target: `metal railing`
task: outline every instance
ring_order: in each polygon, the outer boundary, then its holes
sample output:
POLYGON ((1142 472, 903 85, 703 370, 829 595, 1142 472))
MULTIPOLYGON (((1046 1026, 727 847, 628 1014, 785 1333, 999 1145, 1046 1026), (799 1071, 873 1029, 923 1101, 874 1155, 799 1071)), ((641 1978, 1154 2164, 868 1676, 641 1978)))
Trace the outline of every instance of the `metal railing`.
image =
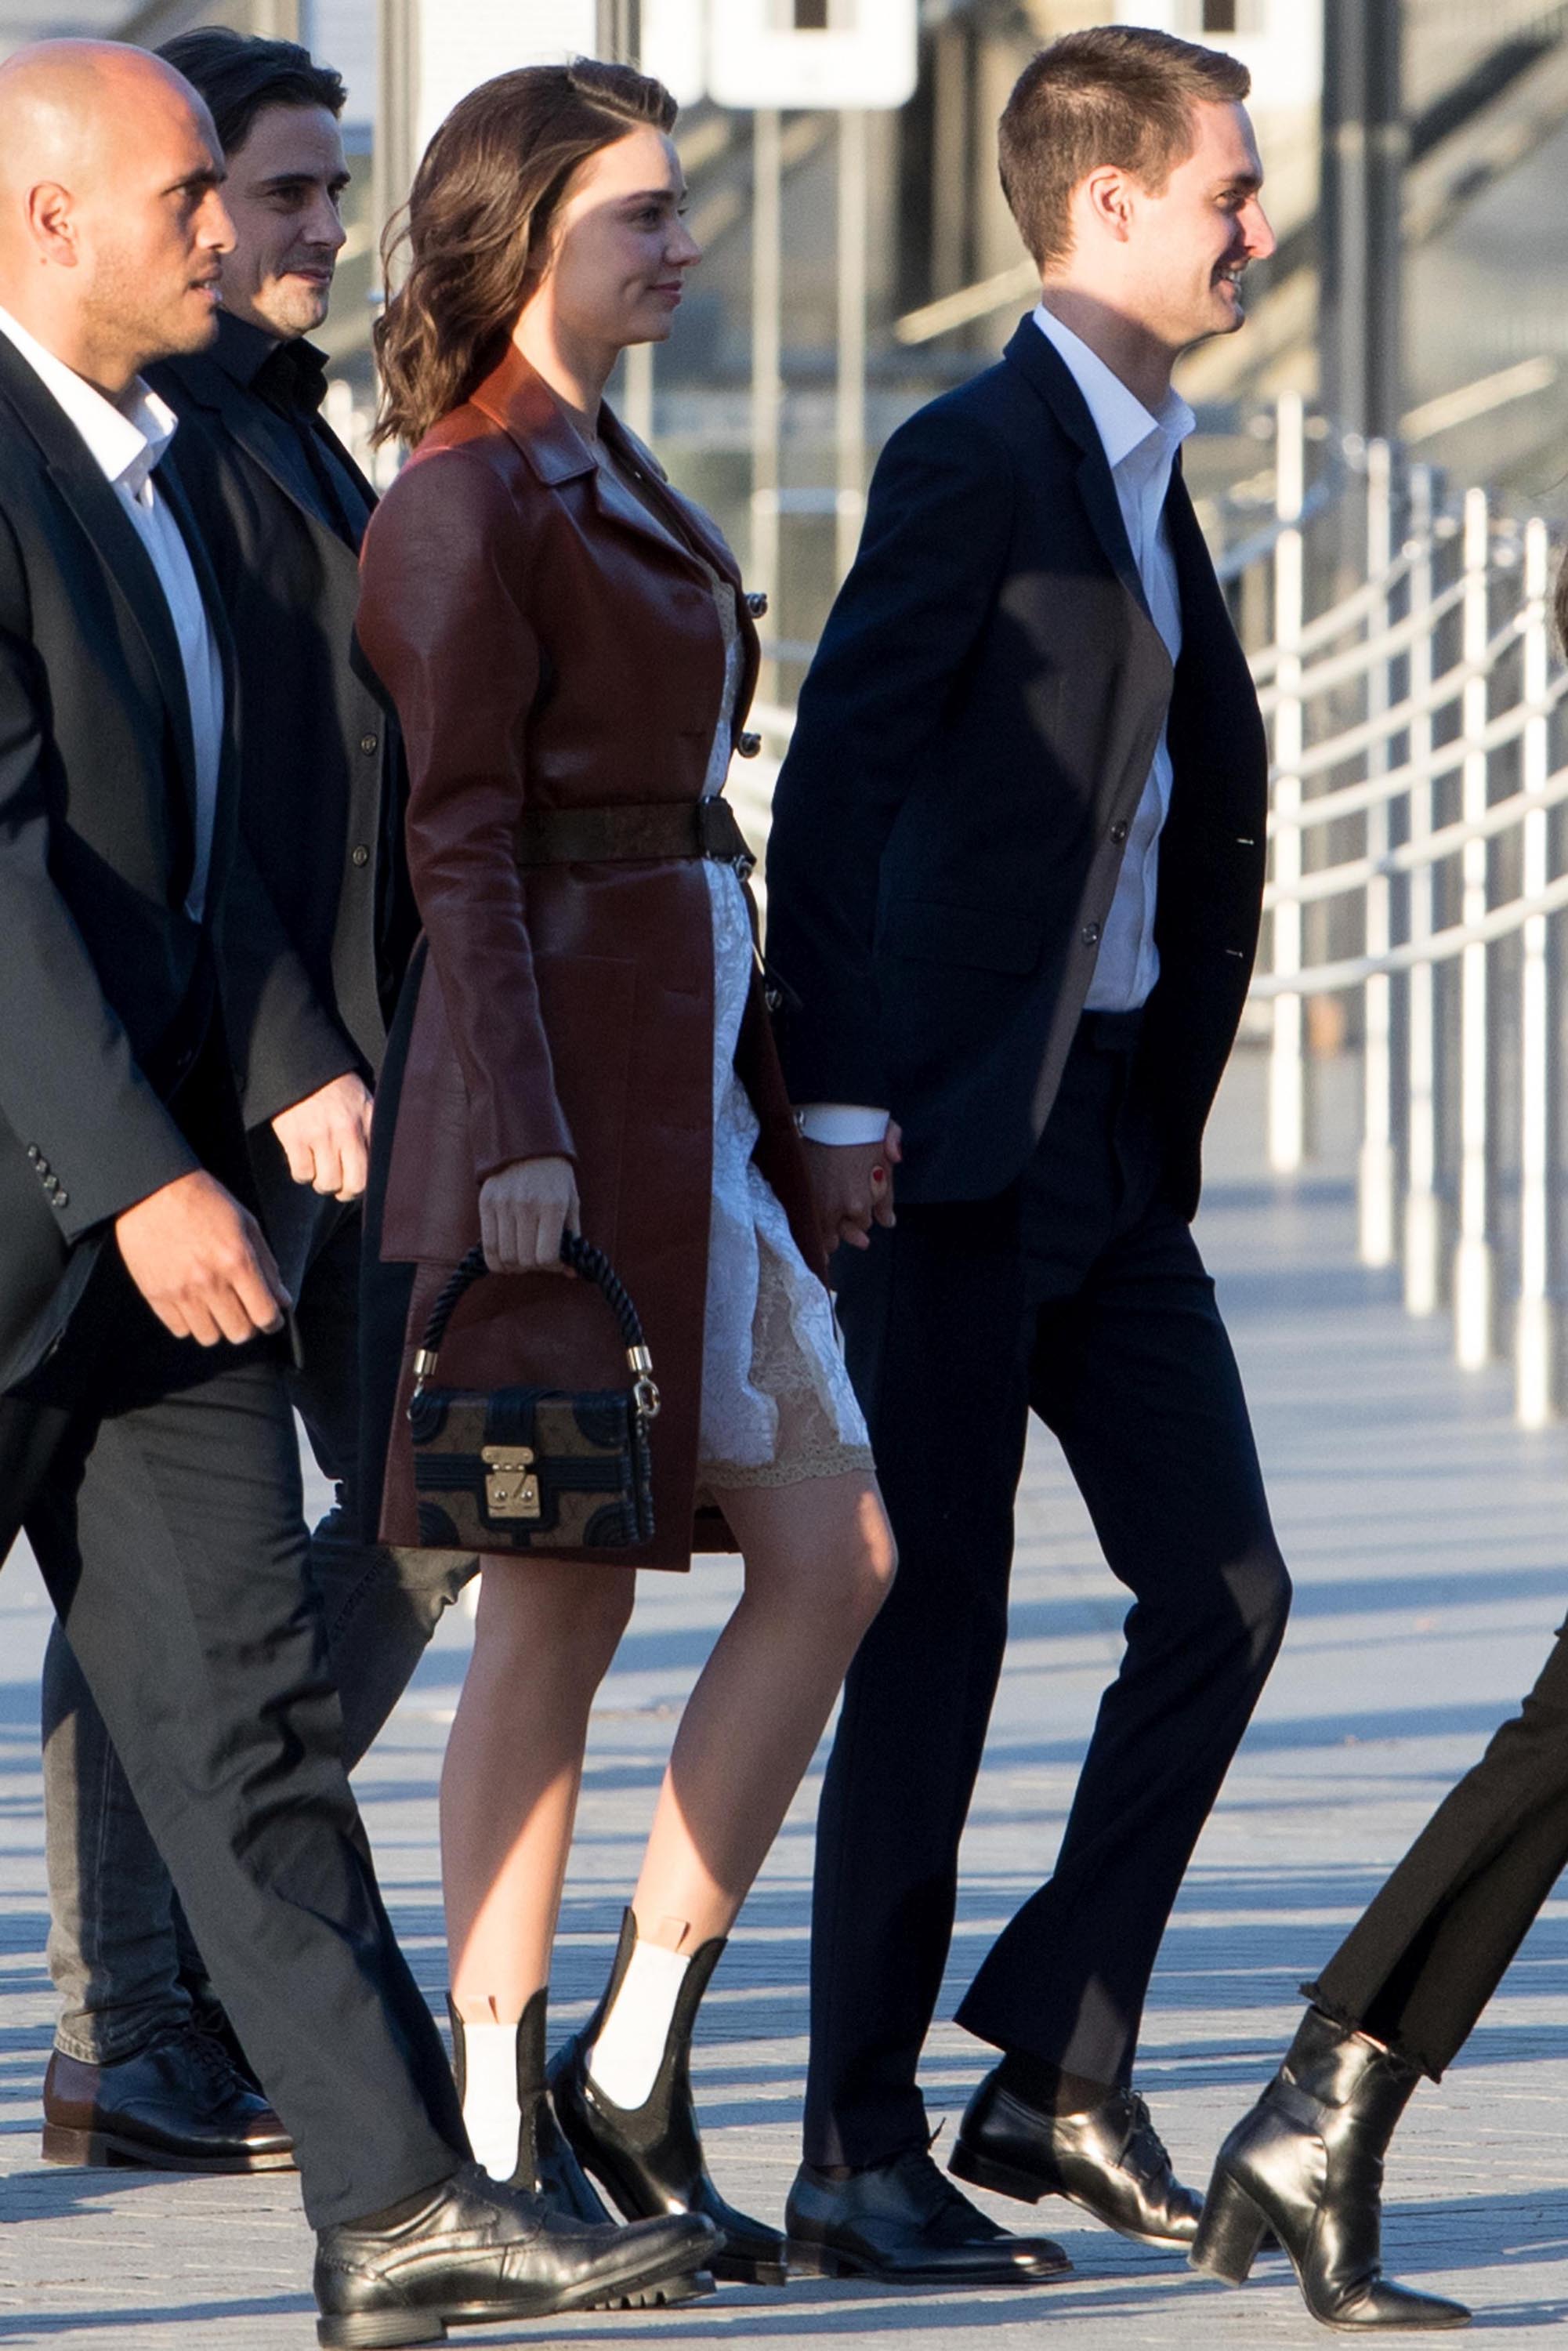
POLYGON ((1568 800, 1559 717, 1568 677, 1554 663, 1551 616, 1552 556, 1546 524, 1497 517, 1480 487, 1450 501, 1427 468, 1412 467, 1402 482, 1385 445, 1366 450, 1358 494, 1338 500, 1332 521, 1364 576, 1309 614, 1307 533, 1301 523, 1307 445, 1301 402, 1285 400, 1278 410, 1278 538, 1272 551, 1272 640, 1252 656, 1274 747, 1269 924, 1253 1002, 1270 1008, 1269 1158, 1281 1174, 1299 1169, 1309 1151, 1311 1071, 1306 1008, 1340 1004, 1340 1027, 1362 1046, 1359 1253, 1369 1266, 1402 1265, 1406 1307, 1423 1316, 1451 1301, 1458 1360, 1474 1368, 1511 1345, 1518 1418, 1534 1427, 1552 1418, 1559 1380, 1554 1286, 1564 1169, 1558 1115, 1556 946, 1568 895, 1561 810, 1568 800))
MULTIPOLYGON (((1552 559, 1546 523, 1499 517, 1479 487, 1451 497, 1431 468, 1401 465, 1388 446, 1340 442, 1290 395, 1275 410, 1270 516, 1224 519, 1216 559, 1241 620, 1271 739, 1270 863, 1262 946, 1248 1030, 1269 1051, 1268 1160, 1281 1175, 1297 1173, 1312 1157, 1314 1081, 1328 1052, 1359 1050, 1359 1255, 1369 1267, 1401 1267, 1406 1307, 1416 1316, 1451 1306, 1458 1362, 1475 1367, 1511 1352, 1518 1418, 1538 1427, 1554 1416, 1561 1346, 1555 1293, 1567 1164, 1557 1071, 1565 1040, 1557 968, 1568 892, 1568 752, 1562 722, 1568 674, 1555 660, 1551 613, 1552 559)), ((737 768, 731 788, 749 832, 760 839, 793 712, 769 705, 756 713, 766 756, 737 768)))

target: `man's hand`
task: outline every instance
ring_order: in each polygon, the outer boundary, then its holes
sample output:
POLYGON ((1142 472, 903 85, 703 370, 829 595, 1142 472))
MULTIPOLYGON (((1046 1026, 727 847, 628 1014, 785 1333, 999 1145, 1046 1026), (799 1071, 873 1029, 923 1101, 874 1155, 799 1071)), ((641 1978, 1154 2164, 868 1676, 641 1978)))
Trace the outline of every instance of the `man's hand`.
POLYGON ((347 1202, 361 1196, 367 1183, 373 1098, 358 1075, 350 1072, 337 1077, 314 1093, 276 1115, 270 1125, 285 1152, 293 1180, 347 1202))
POLYGON ((486 1179, 479 1195, 482 1241, 487 1268, 494 1272, 544 1271, 568 1272, 559 1257, 563 1229, 579 1230, 580 1211, 572 1162, 559 1156, 517 1161, 486 1179))
POLYGON ((823 1247, 830 1255, 843 1242, 862 1250, 869 1248, 872 1223, 890 1228, 895 1223, 893 1171, 902 1159, 901 1129, 896 1122, 890 1121, 881 1144, 836 1145, 805 1141, 803 1145, 816 1205, 823 1247))
POLYGON ((290 1300, 259 1225, 214 1177, 197 1169, 170 1183, 120 1215, 114 1226, 122 1261, 139 1291, 168 1331, 210 1347, 224 1340, 236 1345, 280 1329, 290 1300))

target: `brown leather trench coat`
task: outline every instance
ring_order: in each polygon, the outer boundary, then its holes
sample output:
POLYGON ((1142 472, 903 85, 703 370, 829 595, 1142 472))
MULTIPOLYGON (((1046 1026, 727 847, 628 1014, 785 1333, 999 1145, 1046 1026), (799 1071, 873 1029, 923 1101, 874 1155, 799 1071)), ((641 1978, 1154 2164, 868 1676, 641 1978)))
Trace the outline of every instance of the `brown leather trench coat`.
MULTIPOLYGON (((607 1251, 642 1313, 664 1405, 653 1429, 655 1538, 643 1548, 589 1554, 611 1564, 685 1569, 693 1548, 734 1548, 722 1518, 695 1510, 712 1163, 714 983, 708 886, 695 861, 519 866, 514 842, 521 810, 700 799, 724 693, 724 648, 707 576, 597 464, 582 434, 512 347, 488 380, 423 439, 376 511, 364 545, 359 636, 401 719, 410 768, 409 862, 426 944, 396 1097, 377 1100, 377 1155, 387 1150, 381 1259, 417 1266, 382 1492, 382 1538, 402 1546, 418 1541, 405 1409, 419 1329, 445 1276, 478 1238, 481 1182, 515 1160, 559 1154, 575 1162, 584 1235, 607 1251)), ((463 1301, 440 1356, 443 1384, 626 1384, 625 1359, 603 1301, 568 1276, 487 1278, 463 1301)), ((762 1127, 757 1153, 810 1264, 823 1270, 801 1155, 756 973, 736 1061, 762 1127)), ((653 460, 606 413, 602 432, 674 531, 739 587, 734 559, 708 520, 668 486, 653 460)), ((747 666, 734 720, 737 734, 756 679, 758 643, 742 601, 747 666)))

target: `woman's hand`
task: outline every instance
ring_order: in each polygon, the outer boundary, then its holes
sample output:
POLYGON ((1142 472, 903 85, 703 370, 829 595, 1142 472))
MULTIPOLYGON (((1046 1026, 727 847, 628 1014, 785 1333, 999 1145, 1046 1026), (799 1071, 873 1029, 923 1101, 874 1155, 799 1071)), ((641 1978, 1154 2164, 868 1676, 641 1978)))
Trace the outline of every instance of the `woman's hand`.
POLYGON ((824 1251, 831 1255, 841 1244, 868 1249, 872 1224, 891 1227, 894 1224, 894 1172, 902 1158, 902 1131, 897 1122, 889 1120, 883 1143, 872 1144, 826 1145, 806 1141, 803 1147, 816 1204, 824 1251))
POLYGON ((486 1266, 493 1272, 546 1271, 567 1272, 559 1255, 563 1229, 580 1230, 580 1204, 572 1162, 561 1157, 541 1157, 515 1162, 485 1180, 479 1196, 482 1242, 486 1266))

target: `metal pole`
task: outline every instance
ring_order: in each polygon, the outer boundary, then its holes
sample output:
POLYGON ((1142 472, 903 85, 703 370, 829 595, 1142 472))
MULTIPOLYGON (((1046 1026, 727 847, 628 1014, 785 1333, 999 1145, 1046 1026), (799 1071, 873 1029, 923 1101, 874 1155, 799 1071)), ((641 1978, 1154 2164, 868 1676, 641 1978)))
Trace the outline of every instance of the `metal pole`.
MULTIPOLYGON (((1392 981, 1383 971, 1366 979, 1364 1002, 1364 1128, 1359 1166, 1359 1252, 1362 1262, 1374 1268, 1390 1265, 1396 1257, 1396 1172, 1393 1136, 1392 981)), ((1366 568, 1370 580, 1385 577, 1392 559, 1393 512, 1392 457, 1388 442, 1377 439, 1367 451, 1366 568)), ((1364 951, 1369 958, 1385 956, 1392 946, 1392 894, 1389 876, 1375 872, 1366 886, 1364 951)), ((1366 694, 1368 719, 1381 718, 1391 705, 1390 665, 1385 656, 1375 656, 1368 664, 1366 694)), ((1386 857, 1391 837, 1389 803, 1382 799, 1367 810, 1365 851, 1372 862, 1386 857)), ((1375 600, 1368 618, 1369 639, 1375 647, 1391 624, 1387 594, 1375 600)), ((1371 746, 1368 760, 1369 778, 1387 772, 1389 746, 1385 736, 1371 746)))
MULTIPOLYGON (((1281 653, 1276 674, 1279 696, 1274 716, 1273 879, 1278 893, 1272 916, 1273 970, 1277 977, 1293 977, 1301 968, 1302 918, 1301 902, 1289 894, 1300 883, 1302 874, 1301 784, 1296 770, 1303 749, 1303 711, 1299 691, 1302 668, 1299 647, 1304 615, 1303 541, 1300 523, 1305 498, 1305 413, 1301 394, 1285 393, 1276 411, 1276 513, 1282 525, 1275 548, 1275 638, 1281 653)), ((1269 1101, 1269 1160, 1275 1172, 1294 1173, 1304 1155, 1305 1124, 1302 1004, 1300 994, 1275 997, 1269 1101)))
POLYGON ((835 548, 837 577, 841 580, 852 566, 859 539, 865 505, 868 259, 866 248, 868 207, 868 120, 864 110, 846 108, 840 114, 838 204, 838 373, 836 408, 837 486, 835 548))
MULTIPOLYGON (((1462 1367, 1476 1368, 1490 1361, 1494 1343, 1494 1264, 1490 1238, 1489 969, 1487 944, 1475 941, 1461 952, 1459 1238, 1455 1257, 1455 1354, 1462 1367)), ((1489 637, 1490 515, 1487 491, 1478 487, 1467 492, 1464 508, 1463 658, 1467 664, 1483 662, 1489 637)), ((1462 692, 1463 733, 1471 746, 1462 763, 1461 814, 1469 824, 1485 818, 1489 793, 1488 757, 1480 743, 1488 715, 1488 684, 1484 673, 1469 679, 1462 692)), ((1462 852, 1462 921, 1467 926, 1480 923, 1488 911, 1489 844, 1482 837, 1467 842, 1462 852)))
MULTIPOLYGON (((1548 917, 1532 914, 1523 925, 1521 1012, 1521 1185, 1520 1290, 1515 1337, 1516 1417, 1527 1429, 1545 1426, 1553 1416, 1555 1353, 1554 1308, 1552 1294, 1552 1193, 1551 1141, 1552 1098, 1548 917)), ((1526 725, 1521 748, 1521 784, 1527 795, 1544 794, 1550 775, 1550 723, 1545 707, 1549 669, 1550 546, 1546 522, 1535 517, 1527 525, 1524 549, 1523 694, 1526 704, 1537 705, 1526 725)), ((1526 901, 1543 893, 1550 878, 1550 815, 1545 805, 1531 807, 1523 819, 1521 890, 1526 901)))
MULTIPOLYGON (((1417 961, 1410 967, 1407 998, 1407 1180, 1404 1221, 1405 1305, 1411 1315, 1428 1316, 1437 1311, 1441 1284, 1441 1214, 1437 1190, 1437 1142, 1436 972, 1431 961, 1417 961)), ((1430 612, 1434 590, 1433 542, 1435 487, 1431 468, 1418 465, 1410 479, 1409 529, 1416 552, 1411 570, 1410 610, 1416 622, 1430 612)), ((1434 791, 1429 771, 1434 738, 1431 716, 1417 710, 1408 733, 1412 783, 1407 801, 1409 837, 1413 849, 1429 841, 1433 830, 1434 791)), ((1429 862, 1412 865, 1409 882, 1409 936, 1412 944, 1430 940, 1434 927, 1434 875, 1429 862)), ((1418 705, 1430 691, 1435 672, 1430 622, 1414 630, 1409 662, 1409 695, 1418 705)))
POLYGON ((1401 412, 1401 209, 1406 144, 1401 92, 1401 9, 1391 0, 1324 0, 1322 121, 1321 288, 1325 400, 1330 414, 1344 432, 1367 438, 1394 436, 1401 412))
MULTIPOLYGON (((767 596, 774 615, 773 632, 779 628, 779 498, 781 415, 781 311, 782 291, 780 116, 777 109, 764 109, 754 115, 751 454, 752 457, 750 587, 767 596)), ((758 698, 768 703, 777 699, 777 664, 765 659, 758 679, 758 698)))

